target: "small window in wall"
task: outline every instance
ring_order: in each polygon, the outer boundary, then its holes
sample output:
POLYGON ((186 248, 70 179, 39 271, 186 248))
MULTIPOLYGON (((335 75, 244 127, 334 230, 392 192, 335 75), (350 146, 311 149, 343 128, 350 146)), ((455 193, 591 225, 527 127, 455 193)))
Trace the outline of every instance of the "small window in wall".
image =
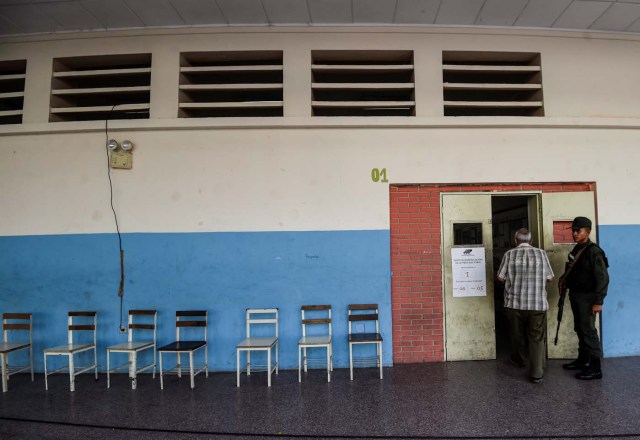
POLYGON ((482 227, 482 223, 455 223, 453 226, 453 245, 483 245, 482 227))
POLYGON ((412 51, 365 51, 353 50, 337 51, 313 50, 312 55, 312 108, 313 116, 415 116, 414 68, 412 51))
POLYGON ((26 60, 15 60, 13 61, 0 61, 0 124, 18 124, 22 123, 26 66, 26 60))
POLYGON ((59 58, 53 59, 53 71, 50 116, 49 122, 102 120, 109 119, 149 119, 150 99, 151 54, 127 54, 125 55, 105 55, 59 58))
POLYGON ((443 61, 443 82, 444 116, 544 116, 541 65, 541 58, 539 53, 448 51, 447 51, 442 52, 443 61))
POLYGON ((553 238, 554 244, 575 244, 574 242, 571 228, 572 224, 571 220, 565 221, 553 221, 553 238))
POLYGON ((178 118, 229 117, 283 117, 283 51, 218 51, 216 52, 187 52, 181 54, 180 63, 179 107, 178 118))

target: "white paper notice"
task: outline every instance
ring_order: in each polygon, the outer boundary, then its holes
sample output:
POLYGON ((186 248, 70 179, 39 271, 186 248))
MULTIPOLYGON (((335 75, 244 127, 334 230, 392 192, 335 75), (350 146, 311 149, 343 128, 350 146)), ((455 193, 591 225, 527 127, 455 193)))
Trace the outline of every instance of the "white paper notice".
POLYGON ((485 247, 461 247, 459 248, 452 248, 451 252, 452 256, 453 293, 453 297, 461 297, 486 296, 486 274, 485 251, 485 247))

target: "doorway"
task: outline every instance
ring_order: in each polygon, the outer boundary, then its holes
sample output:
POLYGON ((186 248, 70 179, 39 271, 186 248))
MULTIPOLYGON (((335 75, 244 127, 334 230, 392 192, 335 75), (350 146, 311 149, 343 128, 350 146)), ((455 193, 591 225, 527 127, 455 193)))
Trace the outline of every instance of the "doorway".
MULTIPOLYGON (((535 213, 529 211, 537 205, 537 195, 498 195, 491 198, 493 241, 493 275, 495 280, 502 259, 505 253, 514 246, 514 237, 517 230, 524 228, 537 231, 537 222, 532 221, 532 217, 536 217, 535 213)), ((509 328, 504 307, 504 287, 503 283, 495 282, 494 287, 494 309, 495 323, 496 357, 500 359, 509 357, 510 352, 509 328)), ((540 243, 536 243, 538 235, 536 232, 533 245, 538 247, 540 243)))

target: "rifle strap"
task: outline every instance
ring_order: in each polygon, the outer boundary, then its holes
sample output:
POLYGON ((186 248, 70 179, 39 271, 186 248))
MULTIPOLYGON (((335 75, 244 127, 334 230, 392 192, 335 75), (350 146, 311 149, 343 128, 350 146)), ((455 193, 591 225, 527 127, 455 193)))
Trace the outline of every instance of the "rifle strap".
POLYGON ((591 242, 588 244, 583 248, 578 251, 573 260, 569 261, 567 264, 567 268, 562 276, 565 280, 577 262, 579 258, 585 250, 595 244, 591 242))

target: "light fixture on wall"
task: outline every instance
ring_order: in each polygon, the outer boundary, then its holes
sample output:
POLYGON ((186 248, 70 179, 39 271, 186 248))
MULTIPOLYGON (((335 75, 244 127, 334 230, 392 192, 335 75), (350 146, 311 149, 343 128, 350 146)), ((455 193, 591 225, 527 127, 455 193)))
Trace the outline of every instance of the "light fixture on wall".
POLYGON ((133 143, 129 140, 124 140, 121 145, 122 150, 125 151, 131 151, 133 148, 133 143))
POLYGON ((117 149, 119 145, 117 141, 113 139, 109 139, 107 143, 107 148, 111 151, 113 151, 117 149))
POLYGON ((112 138, 107 141, 107 147, 110 152, 110 167, 120 169, 132 169, 132 155, 133 143, 129 140, 125 140, 120 143, 112 138))

